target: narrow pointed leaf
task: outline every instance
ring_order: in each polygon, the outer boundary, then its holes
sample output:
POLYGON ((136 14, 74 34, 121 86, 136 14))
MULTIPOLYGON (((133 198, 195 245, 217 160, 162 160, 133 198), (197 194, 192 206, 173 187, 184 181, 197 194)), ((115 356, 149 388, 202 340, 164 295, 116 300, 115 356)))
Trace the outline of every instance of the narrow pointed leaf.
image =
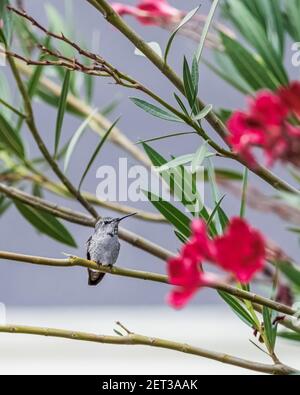
POLYGON ((242 194, 241 198, 240 215, 241 218, 245 217, 245 213, 247 200, 247 195, 248 177, 248 170, 246 167, 244 170, 243 181, 242 194))
POLYGON ((76 247, 76 244, 72 236, 67 229, 63 226, 61 222, 57 220, 54 216, 50 214, 15 201, 15 204, 18 210, 24 218, 40 232, 47 235, 56 240, 72 247, 76 247))
POLYGON ((289 340, 293 341, 300 342, 300 334, 295 332, 283 331, 285 332, 279 332, 278 335, 280 337, 289 340))
POLYGON ((67 98, 69 90, 70 83, 71 71, 67 69, 65 76, 61 93, 59 103, 57 117, 56 123, 55 142, 55 157, 56 155, 58 150, 61 134, 63 122, 64 117, 66 109, 67 98))
POLYGON ((276 341, 277 325, 273 325, 272 322, 272 312, 268 307, 264 306, 263 307, 263 312, 264 328, 266 337, 268 342, 269 347, 273 352, 275 345, 276 341))
POLYGON ((5 46, 9 46, 11 40, 12 34, 12 20, 11 13, 8 11, 7 6, 11 4, 10 3, 9 0, 1 0, 0 3, 0 20, 2 21, 2 25, 0 31, 1 31, 0 40, 0 41, 4 41, 5 46), (2 36, 2 40, 1 39, 2 36))
POLYGON ((221 297, 229 306, 238 317, 252 329, 256 328, 256 324, 253 319, 247 311, 241 304, 238 300, 238 299, 222 291, 218 291, 218 292, 221 297))
POLYGON ((182 122, 182 120, 175 115, 170 112, 169 112, 154 105, 143 100, 136 98, 131 98, 132 102, 145 111, 154 116, 165 120, 176 122, 182 122))
POLYGON ((167 63, 167 60, 169 52, 171 48, 172 43, 177 33, 183 26, 189 22, 198 11, 200 7, 200 5, 189 12, 182 20, 179 25, 175 28, 170 37, 166 47, 164 58, 165 63, 167 63))
POLYGON ((219 4, 219 0, 214 0, 209 13, 208 15, 203 29, 202 32, 199 44, 196 53, 196 57, 199 64, 201 59, 201 58, 206 39, 208 32, 214 16, 216 10, 219 4))
POLYGON ((71 157, 78 143, 84 132, 85 131, 94 115, 98 112, 98 109, 95 109, 84 121, 79 127, 76 131, 68 144, 68 145, 65 156, 64 167, 64 172, 68 172, 67 171, 71 157))
POLYGON ((111 126, 105 134, 100 141, 89 162, 83 174, 79 184, 78 190, 80 190, 83 182, 89 170, 97 156, 101 149, 105 143, 110 134, 118 122, 119 120, 118 118, 111 126))
POLYGON ((25 156, 24 146, 20 137, 3 115, 0 112, 0 139, 2 144, 5 145, 8 150, 13 153, 20 158, 24 158, 25 156))
POLYGON ((164 139, 175 137, 190 135, 197 134, 194 132, 178 132, 180 133, 175 133, 167 135, 160 136, 145 140, 142 140, 136 143, 136 144, 140 144, 152 142, 164 139))
POLYGON ((205 106, 200 112, 201 113, 199 113, 195 116, 193 118, 194 121, 199 121, 205 118, 211 111, 213 107, 210 103, 209 105, 205 106))
POLYGON ((191 173, 193 174, 198 171, 199 167, 203 165, 202 164, 207 154, 207 142, 203 143, 201 146, 197 151, 192 160, 191 167, 191 173))
POLYGON ((290 263, 288 262, 280 262, 276 264, 278 265, 278 267, 282 273, 284 273, 287 278, 298 287, 300 288, 300 270, 290 263))
POLYGON ((186 237, 189 237, 191 233, 190 228, 190 219, 184 214, 171 204, 165 201, 160 197, 150 192, 144 191, 149 200, 154 206, 170 223, 174 225, 177 230, 186 237))

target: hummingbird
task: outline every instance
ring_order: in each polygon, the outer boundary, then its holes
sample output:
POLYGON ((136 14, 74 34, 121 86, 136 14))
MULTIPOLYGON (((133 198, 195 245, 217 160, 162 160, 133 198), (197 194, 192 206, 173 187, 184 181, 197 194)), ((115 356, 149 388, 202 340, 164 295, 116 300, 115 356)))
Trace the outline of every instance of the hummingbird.
MULTIPOLYGON (((119 223, 124 219, 137 214, 138 213, 132 213, 119 218, 104 217, 97 221, 94 233, 88 240, 86 244, 87 248, 87 259, 95 262, 100 265, 113 266, 117 260, 120 249, 120 244, 118 235, 119 223)), ((88 269, 88 284, 91 286, 97 286, 106 274, 92 269, 88 269)))

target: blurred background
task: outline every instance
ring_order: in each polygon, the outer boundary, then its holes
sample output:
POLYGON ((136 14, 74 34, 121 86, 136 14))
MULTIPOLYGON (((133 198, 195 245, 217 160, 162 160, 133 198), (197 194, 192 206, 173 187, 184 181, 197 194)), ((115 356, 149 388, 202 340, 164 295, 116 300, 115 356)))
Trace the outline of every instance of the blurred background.
MULTIPOLYGON (((15 322, 64 327, 111 333, 115 320, 122 320, 134 331, 176 339, 231 353, 236 352, 249 358, 253 355, 265 361, 265 356, 245 340, 252 335, 227 308, 218 306, 220 301, 215 292, 208 290, 202 291, 183 312, 173 312, 165 303, 167 288, 162 285, 107 275, 99 287, 88 288, 86 270, 79 268, 49 268, 2 261, 0 269, 0 300, 7 307, 7 320, 15 322)), ((116 366, 116 373, 132 373, 133 369, 141 373, 178 373, 212 373, 212 369, 227 373, 231 371, 230 367, 221 367, 217 364, 187 356, 174 360, 172 352, 152 350, 143 351, 115 348, 109 346, 81 345, 55 340, 34 339, 24 342, 8 335, 0 335, 1 354, 6 358, 0 358, 1 371, 8 371, 13 367, 20 371, 44 371, 47 365, 50 371, 70 373, 84 372, 99 373, 111 373, 112 366, 116 366), (43 359, 44 367, 34 362, 43 359), (79 366, 77 357, 82 357, 79 366), (11 353, 13 341, 15 351, 11 353)), ((167 100, 172 100, 173 87, 154 67, 146 58, 134 55, 134 46, 113 28, 85 1, 59 0, 46 1, 26 0, 24 4, 28 13, 47 26, 48 22, 46 10, 50 3, 63 15, 73 19, 77 36, 95 51, 95 46, 100 54, 117 68, 132 75, 167 100)), ((85 257, 85 242, 91 234, 92 229, 65 223, 78 244, 78 249, 71 249, 43 235, 38 234, 12 206, 1 219, 1 230, 0 249, 22 253, 60 258, 63 252, 85 257)), ((119 127, 133 142, 186 129, 150 116, 133 105, 128 96, 142 96, 110 83, 105 79, 98 78, 93 81, 96 87, 92 107, 103 108, 114 99, 120 100, 120 104, 110 116, 112 121, 121 115, 119 127)), ((212 103, 214 107, 241 108, 245 107, 245 98, 202 65, 200 77, 200 97, 207 103, 212 103)), ((297 255, 298 239, 285 231, 287 225, 276 217, 259 213, 249 209, 247 215, 253 225, 261 229, 268 237, 284 247, 293 256, 297 255)), ((179 244, 170 226, 131 219, 123 224, 126 228, 176 252, 179 244)), ((122 242, 118 265, 127 267, 164 273, 164 263, 146 253, 122 242)), ((84 184, 84 189, 94 193, 99 182, 96 178, 96 171, 99 166, 105 164, 117 167, 119 157, 128 157, 129 165, 137 163, 127 153, 108 142, 96 160, 84 184)), ((77 184, 99 138, 96 134, 90 131, 86 133, 72 158, 69 173, 70 178, 77 184)), ((151 145, 166 157, 194 153, 200 144, 199 137, 190 137, 162 140, 151 145)), ((47 144, 52 148, 55 132, 56 110, 37 100, 34 106, 39 128, 47 144)), ((183 54, 190 59, 195 49, 195 43, 177 34, 169 58, 175 70, 181 75, 183 54)), ((130 17, 129 23, 147 42, 154 41, 165 47, 169 33, 158 27, 143 27, 130 17)), ((67 115, 64 122, 62 138, 66 143, 82 121, 74 116, 67 115)), ((227 193, 223 206, 229 215, 237 215, 239 208, 239 198, 227 193)), ((282 341, 283 360, 291 364, 296 364, 296 351, 282 341)), ((189 10, 199 5, 199 1, 188 1, 172 0, 171 5, 189 10)), ((251 174, 250 181, 266 193, 273 194, 272 190, 251 174)), ((242 170, 242 168, 227 160, 216 159, 216 166, 242 170)), ((17 103, 19 98, 8 70, 3 69, 17 103)), ((200 12, 207 15, 211 1, 203 0, 200 12)), ((33 155, 37 154, 36 148, 28 133, 27 145, 33 155)), ((151 203, 138 203, 135 208, 152 211, 151 203)), ((299 70, 291 66, 288 53, 287 64, 292 75, 298 76, 299 70)), ((99 207, 101 215, 117 215, 99 207)), ((205 193, 205 203, 210 204, 210 194, 208 189, 205 193)), ((58 198, 46 193, 46 198, 60 202, 58 198)), ((205 49, 205 59, 212 59, 210 51, 205 49)), ((82 210, 77 204, 69 202, 69 207, 82 210)), ((282 174, 282 168, 274 168, 275 172, 282 174)))

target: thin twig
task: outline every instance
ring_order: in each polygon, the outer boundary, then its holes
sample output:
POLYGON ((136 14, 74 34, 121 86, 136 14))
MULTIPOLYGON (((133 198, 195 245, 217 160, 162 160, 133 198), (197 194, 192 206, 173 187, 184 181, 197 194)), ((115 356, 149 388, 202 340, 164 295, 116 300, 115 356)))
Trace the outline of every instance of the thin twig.
POLYGON ((172 350, 213 360, 226 364, 258 372, 274 375, 284 375, 293 374, 298 371, 288 366, 282 364, 270 365, 254 362, 239 358, 226 354, 224 354, 177 342, 159 338, 151 337, 133 333, 125 336, 109 336, 90 333, 59 329, 40 327, 34 327, 19 325, 2 325, 0 328, 0 333, 20 334, 24 334, 51 337, 90 342, 117 345, 141 345, 172 350))
MULTIPOLYGON (((0 192, 12 198, 20 201, 35 208, 43 210, 67 221, 89 227, 94 227, 96 222, 95 218, 87 216, 86 215, 67 208, 61 207, 56 204, 47 201, 38 197, 36 197, 12 187, 5 186, 4 184, 0 183, 0 192)), ((121 239, 138 248, 139 248, 164 261, 173 256, 172 252, 140 236, 121 227, 119 230, 119 235, 121 239)))
MULTIPOLYGON (((104 132, 110 128, 112 124, 109 120, 99 113, 93 113, 93 109, 93 108, 76 96, 69 92, 67 99, 67 103, 71 108, 83 116, 88 118, 92 113, 90 124, 91 129, 99 135, 103 136, 104 132)), ((136 146, 115 126, 109 138, 112 142, 128 152, 136 159, 148 167, 150 167, 151 163, 147 156, 136 146)), ((50 93, 59 98, 61 94, 61 87, 57 84, 46 77, 40 77, 39 84, 50 93)), ((16 64, 21 73, 31 77, 33 72, 33 69, 27 66, 22 61, 17 61, 16 64)))
MULTIPOLYGON (((172 68, 164 62, 162 58, 130 27, 126 23, 113 9, 109 3, 105 0, 86 0, 104 16, 106 20, 116 28, 126 37, 160 70, 174 85, 179 91, 185 94, 184 84, 180 77, 176 74, 172 68)), ((276 189, 288 191, 296 194, 300 194, 300 191, 289 184, 262 166, 258 166, 254 168, 250 168, 250 170, 269 184, 276 189)), ((206 117, 206 119, 223 140, 226 144, 228 132, 224 124, 212 110, 206 117)), ((232 154, 232 158, 233 158, 247 167, 247 163, 241 158, 232 154)), ((205 104, 200 100, 198 100, 200 109, 205 108, 205 104)))
MULTIPOLYGON (((252 208, 258 211, 265 213, 271 213, 276 215, 285 221, 289 222, 295 225, 300 225, 300 210, 295 207, 292 207, 285 203, 280 200, 271 197, 264 194, 257 188, 253 186, 249 186, 247 192, 247 204, 252 208)), ((222 179, 218 179, 220 185, 230 192, 236 196, 240 196, 241 190, 239 186, 227 180, 222 179)))
MULTIPOLYGON (((33 256, 8 252, 6 251, 0 251, 0 259, 5 259, 19 262, 23 262, 38 265, 42 265, 56 267, 73 267, 77 266, 97 270, 103 273, 119 276, 127 277, 167 284, 169 283, 167 276, 156 273, 140 271, 125 268, 102 266, 94 262, 86 259, 71 256, 66 259, 57 259, 33 256)), ((206 286, 209 288, 224 291, 240 299, 247 300, 260 305, 266 306, 283 314, 294 316, 298 312, 290 307, 253 293, 245 291, 222 282, 215 282, 215 284, 206 286)))
POLYGON ((70 192, 94 218, 98 218, 98 214, 92 205, 83 198, 80 192, 70 181, 60 169, 57 163, 51 155, 46 146, 43 140, 40 135, 35 122, 33 111, 30 98, 26 88, 24 85, 14 60, 11 56, 7 56, 10 66, 19 90, 23 99, 25 112, 26 112, 26 123, 35 141, 41 152, 52 169, 57 176, 70 192))

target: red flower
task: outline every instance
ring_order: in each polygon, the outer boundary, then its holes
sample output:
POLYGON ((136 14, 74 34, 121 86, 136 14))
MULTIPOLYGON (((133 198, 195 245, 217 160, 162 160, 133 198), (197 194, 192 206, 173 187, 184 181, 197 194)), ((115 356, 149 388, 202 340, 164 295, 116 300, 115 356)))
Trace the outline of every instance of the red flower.
POLYGON ((284 87, 279 90, 279 94, 282 100, 289 109, 299 117, 300 115, 300 82, 298 81, 294 81, 296 82, 291 83, 291 85, 287 87, 284 87))
POLYGON ((252 168, 257 164, 252 151, 254 147, 259 147, 263 149, 268 165, 272 165, 276 160, 280 160, 284 162, 290 162, 297 166, 300 166, 300 127, 292 126, 289 122, 289 115, 293 112, 300 112, 300 84, 295 83, 290 87, 275 93, 264 91, 259 92, 255 98, 249 99, 249 112, 235 112, 229 120, 227 126, 231 133, 228 140, 234 151, 240 154, 248 163, 252 168), (297 103, 296 97, 298 97, 299 102, 297 103), (297 90, 298 85, 299 93, 297 90), (297 104, 299 105, 298 111, 297 104))
POLYGON ((180 308, 187 304, 187 303, 193 296, 199 288, 207 284, 205 278, 205 274, 201 271, 200 266, 198 262, 188 258, 182 257, 176 257, 168 261, 168 271, 169 283, 176 286, 170 293, 168 299, 169 304, 175 308, 180 308))
POLYGON ((199 219, 192 222, 192 237, 182 248, 179 256, 171 259, 167 262, 169 283, 176 286, 170 293, 168 300, 171 305, 176 308, 183 307, 193 296, 199 288, 213 283, 215 279, 211 274, 202 272, 201 263, 206 260, 228 272, 233 273, 239 282, 246 283, 250 282, 254 275, 263 269, 265 260, 265 243, 263 237, 258 231, 251 228, 243 219, 237 218, 233 218, 230 222, 225 234, 212 240, 208 237, 205 223, 199 219))
POLYGON ((112 6, 116 12, 117 12, 121 15, 131 15, 137 18, 142 24, 147 25, 158 25, 162 23, 162 22, 167 23, 173 22, 178 20, 182 17, 182 13, 177 9, 173 7, 165 0, 141 0, 136 7, 129 6, 118 3, 113 3, 112 6))
POLYGON ((249 283, 255 274, 263 269, 265 261, 266 252, 265 251, 265 242, 261 234, 257 230, 253 229, 241 218, 233 218, 227 228, 226 232, 223 236, 219 237, 214 240, 216 253, 215 258, 216 263, 221 266, 224 270, 232 272, 241 283, 249 283))

